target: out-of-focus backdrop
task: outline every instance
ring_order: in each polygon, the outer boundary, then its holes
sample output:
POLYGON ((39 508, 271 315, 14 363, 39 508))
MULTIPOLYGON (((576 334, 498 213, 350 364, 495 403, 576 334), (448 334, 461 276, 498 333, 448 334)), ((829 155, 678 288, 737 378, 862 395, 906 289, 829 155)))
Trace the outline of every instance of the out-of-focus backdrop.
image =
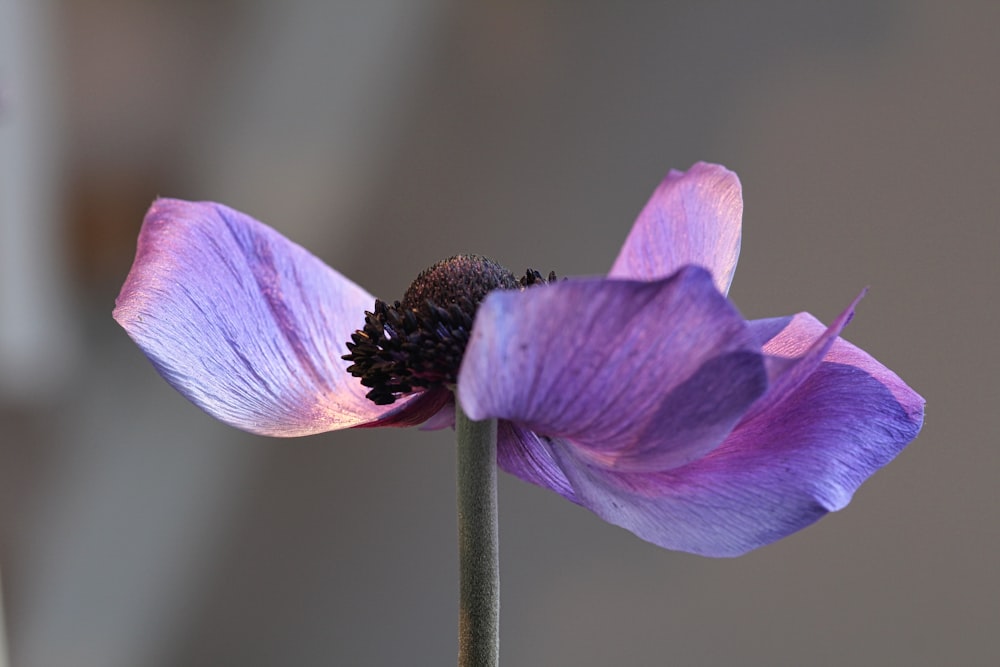
POLYGON ((286 442, 250 436, 216 423, 168 387, 110 316, 145 209, 156 195, 219 200, 266 221, 381 297, 397 298, 421 268, 461 250, 489 254, 513 268, 595 275, 607 270, 639 209, 666 170, 701 160, 723 162, 742 176, 746 203, 743 251, 731 296, 748 318, 809 311, 828 322, 867 284, 872 287, 845 336, 874 354, 929 399, 921 438, 860 490, 851 506, 790 538, 735 560, 712 560, 660 550, 549 493, 504 476, 501 483, 502 659, 508 665, 1000 665, 998 300, 1000 233, 1000 4, 983 2, 523 2, 256 0, 0 0, 0 573, 8 650, 17 667, 437 665, 454 661, 457 587, 452 434, 394 430, 334 433, 286 442))

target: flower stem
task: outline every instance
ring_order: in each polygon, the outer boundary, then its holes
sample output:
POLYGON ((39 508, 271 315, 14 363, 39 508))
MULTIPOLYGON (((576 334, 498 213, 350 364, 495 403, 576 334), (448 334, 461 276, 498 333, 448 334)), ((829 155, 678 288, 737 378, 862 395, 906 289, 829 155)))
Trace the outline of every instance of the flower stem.
POLYGON ((459 667, 494 667, 498 664, 499 642, 499 575, 497 509, 497 477, 496 458, 497 420, 471 421, 456 400, 456 417, 458 476, 457 485, 460 575, 459 644, 459 667))
POLYGON ((3 609, 3 603, 2 586, 0 586, 0 667, 8 667, 9 663, 9 659, 6 638, 6 630, 3 609))

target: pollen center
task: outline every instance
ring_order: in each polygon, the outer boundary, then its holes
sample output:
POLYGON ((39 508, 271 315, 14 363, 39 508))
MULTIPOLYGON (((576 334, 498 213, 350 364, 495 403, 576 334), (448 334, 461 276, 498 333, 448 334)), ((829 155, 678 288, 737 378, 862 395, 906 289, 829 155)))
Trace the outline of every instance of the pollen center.
POLYGON ((353 334, 347 345, 349 353, 342 358, 353 363, 346 369, 368 388, 367 398, 380 405, 391 404, 401 396, 433 387, 455 383, 479 304, 492 291, 498 289, 520 289, 554 280, 556 274, 550 273, 547 281, 537 271, 529 270, 520 280, 496 261, 477 255, 459 255, 440 262, 421 272, 406 291, 402 300, 389 304, 377 299, 373 311, 365 313, 365 326, 353 334))

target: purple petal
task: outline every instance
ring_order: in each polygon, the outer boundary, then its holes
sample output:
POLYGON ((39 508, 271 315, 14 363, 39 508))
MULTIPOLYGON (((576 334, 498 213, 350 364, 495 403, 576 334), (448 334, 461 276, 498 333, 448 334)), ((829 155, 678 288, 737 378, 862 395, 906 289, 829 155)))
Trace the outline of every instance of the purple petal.
POLYGON ((743 417, 743 421, 747 421, 777 405, 811 374, 824 359, 842 331, 854 316, 854 310, 866 293, 867 289, 862 291, 834 321, 831 325, 817 334, 816 327, 818 321, 806 312, 787 318, 777 318, 748 322, 767 356, 766 363, 769 379, 768 390, 743 417))
POLYGON ((757 342, 738 312, 713 286, 710 274, 699 267, 686 267, 669 278, 650 282, 596 279, 566 281, 523 290, 494 292, 481 304, 459 375, 458 394, 462 405, 472 419, 500 418, 545 435, 570 439, 595 462, 620 470, 659 470, 684 464, 718 445, 766 387, 766 374, 757 342))
MULTIPOLYGON (((657 473, 624 473, 602 468, 569 441, 523 438, 518 448, 507 445, 507 457, 519 457, 505 467, 515 469, 539 465, 539 474, 521 470, 519 477, 551 489, 588 508, 601 517, 663 547, 712 556, 735 556, 779 539, 805 527, 828 512, 843 508, 861 483, 896 456, 917 434, 923 421, 923 399, 871 356, 842 339, 835 340, 821 363, 784 400, 738 426, 720 447, 687 466, 657 473)), ((771 341, 781 347, 807 334, 810 342, 823 337, 826 328, 808 315, 794 317, 771 341)))
POLYGON ((140 233, 135 261, 116 303, 114 315, 167 381, 198 406, 225 423, 260 435, 297 436, 360 425, 377 420, 391 421, 405 411, 405 405, 395 405, 391 411, 366 399, 364 387, 345 371, 348 364, 340 358, 353 331, 363 324, 364 311, 373 307, 374 297, 297 245, 248 216, 216 203, 160 199, 150 208, 140 233))
MULTIPOLYGON (((831 337, 831 331, 839 331, 853 315, 853 309, 863 296, 863 291, 829 328, 825 328, 817 319, 808 313, 800 313, 785 320, 785 326, 763 342, 763 350, 771 358, 782 356, 795 356, 800 350, 806 353, 795 360, 813 363, 809 358, 821 346, 826 350, 818 367, 830 364, 838 364, 853 368, 876 379, 891 395, 894 400, 905 412, 909 421, 919 426, 922 422, 925 401, 894 373, 861 349, 839 337, 831 337)), ((779 405, 780 401, 766 400, 770 397, 766 394, 760 402, 769 404, 765 415, 754 406, 753 412, 762 419, 774 419, 776 414, 788 410, 787 406, 779 405)), ((782 388, 787 386, 787 380, 777 379, 775 387, 782 388)), ((755 322, 750 324, 759 332, 763 331, 755 322)), ((748 415, 748 419, 757 419, 755 415, 748 415)))
POLYGON ((397 401, 395 409, 386 412, 376 420, 356 425, 360 428, 397 427, 404 428, 418 426, 423 430, 437 430, 447 427, 454 427, 455 418, 454 409, 454 396, 451 390, 443 386, 433 387, 402 399, 405 403, 397 401))
POLYGON ((578 502, 572 487, 550 452, 547 439, 508 421, 500 421, 498 425, 498 439, 497 462, 501 469, 527 482, 555 491, 564 497, 574 502, 578 502))
POLYGON ((743 206, 741 185, 735 174, 718 165, 696 163, 687 172, 671 171, 658 187, 638 217, 610 272, 609 277, 651 280, 669 276, 683 266, 693 264, 705 267, 713 274, 717 288, 724 294, 728 293, 739 255, 743 206))

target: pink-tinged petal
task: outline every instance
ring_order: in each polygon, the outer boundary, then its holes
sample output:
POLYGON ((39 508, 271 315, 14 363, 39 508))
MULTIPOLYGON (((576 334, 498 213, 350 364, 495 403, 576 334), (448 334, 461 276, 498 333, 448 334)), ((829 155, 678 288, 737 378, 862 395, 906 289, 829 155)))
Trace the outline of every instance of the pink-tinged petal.
POLYGON ((448 396, 448 399, 441 408, 434 413, 429 419, 420 424, 420 430, 432 431, 448 428, 454 429, 456 422, 456 414, 453 393, 449 390, 445 390, 448 396))
MULTIPOLYGON (((922 424, 925 400, 901 380, 896 374, 859 348, 836 335, 853 316, 853 310, 866 292, 862 292, 830 327, 825 327, 814 317, 808 313, 800 313, 789 318, 778 318, 778 322, 784 321, 784 325, 763 341, 763 349, 769 358, 791 357, 796 363, 813 365, 821 367, 827 364, 839 364, 855 369, 876 379, 903 409, 913 423, 922 424), (824 351, 818 363, 812 358, 818 348, 824 351)), ((766 410, 759 410, 756 404, 744 420, 775 419, 775 414, 788 410, 779 400, 769 400, 770 390, 759 402, 766 406, 766 410)), ((784 397, 792 393, 801 380, 797 377, 791 380, 775 377, 775 385, 784 397)), ((761 334, 765 329, 754 322, 750 324, 761 334)))
POLYGON ((198 406, 227 424, 258 434, 276 436, 297 436, 360 425, 377 420, 405 419, 406 404, 393 405, 391 411, 366 399, 364 387, 345 371, 348 363, 341 359, 352 332, 364 323, 364 310, 373 308, 374 297, 297 245, 247 215, 215 203, 159 199, 153 204, 143 223, 134 264, 116 302, 114 315, 167 381, 198 406))
POLYGON ((710 273, 692 265, 668 278, 649 282, 599 279, 572 280, 516 291, 495 291, 481 304, 459 374, 458 397, 471 419, 497 418, 511 421, 543 435, 571 439, 591 460, 618 470, 659 470, 684 464, 718 445, 766 387, 766 374, 759 346, 739 313, 714 287, 710 273))
MULTIPOLYGON (((512 447, 508 456, 521 456, 510 468, 540 466, 540 474, 523 471, 517 476, 550 489, 588 508, 606 520, 662 547, 711 556, 735 556, 782 538, 813 523, 827 513, 845 507, 855 490, 870 476, 896 456, 920 432, 924 401, 894 374, 863 351, 841 339, 835 339, 821 363, 780 402, 737 427, 721 446, 686 466, 656 473, 623 473, 598 466, 571 442, 555 439, 526 440, 520 448, 534 447, 527 455, 512 447)), ((823 336, 826 328, 812 318, 792 318, 786 337, 800 336, 807 328, 811 342, 823 336)))
POLYGON ((790 318, 777 318, 748 322, 767 357, 766 362, 769 379, 768 391, 759 399, 743 417, 743 421, 747 421, 777 405, 811 374, 824 359, 842 331, 854 316, 855 309, 868 289, 862 291, 834 321, 829 327, 824 328, 809 313, 801 313, 790 318))
POLYGON ((610 272, 609 277, 650 280, 669 276, 683 266, 693 264, 705 267, 713 274, 717 288, 724 294, 728 293, 740 251, 743 204, 741 186, 736 174, 718 165, 696 163, 687 172, 671 171, 658 187, 638 217, 610 272))
POLYGON ((453 427, 455 418, 453 396, 452 390, 441 386, 437 386, 404 398, 401 404, 399 400, 392 410, 388 411, 376 420, 356 425, 360 428, 398 427, 402 428, 420 426, 421 430, 437 430, 447 427, 453 427))

